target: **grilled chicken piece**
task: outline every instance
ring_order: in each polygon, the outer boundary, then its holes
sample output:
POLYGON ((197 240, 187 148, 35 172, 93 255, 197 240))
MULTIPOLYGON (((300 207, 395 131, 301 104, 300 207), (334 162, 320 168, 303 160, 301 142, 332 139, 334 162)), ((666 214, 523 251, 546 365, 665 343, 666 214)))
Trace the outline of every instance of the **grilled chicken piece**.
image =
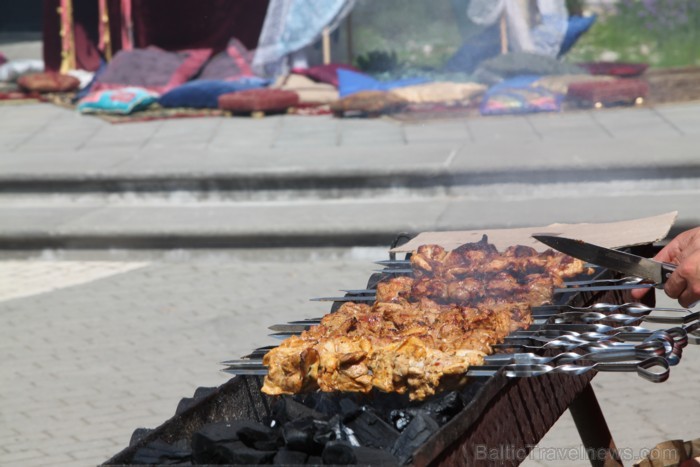
POLYGON ((540 253, 526 246, 509 247, 502 255, 491 245, 483 241, 464 245, 450 252, 436 245, 421 246, 411 257, 413 277, 395 277, 377 285, 377 301, 373 305, 348 302, 300 335, 288 339, 264 356, 263 362, 269 368, 262 391, 268 394, 291 394, 318 389, 326 391, 370 392, 373 388, 389 392, 408 393, 410 399, 422 399, 451 384, 462 384, 469 366, 482 364, 484 356, 492 352, 492 348, 514 330, 527 328, 532 322, 530 306, 551 302, 554 288, 563 286, 563 279, 586 271, 582 262, 551 251, 540 253))

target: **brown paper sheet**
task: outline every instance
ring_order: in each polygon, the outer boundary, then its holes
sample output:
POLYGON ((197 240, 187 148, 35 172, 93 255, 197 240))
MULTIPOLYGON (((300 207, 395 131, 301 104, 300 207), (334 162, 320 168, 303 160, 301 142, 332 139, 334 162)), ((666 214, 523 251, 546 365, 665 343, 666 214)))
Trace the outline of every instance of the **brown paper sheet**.
POLYGON ((617 248, 652 243, 665 238, 676 220, 678 212, 676 211, 651 217, 608 223, 553 224, 546 226, 531 227, 508 229, 485 229, 468 231, 422 232, 407 243, 391 250, 398 253, 415 251, 419 246, 427 244, 438 244, 449 251, 465 243, 479 241, 485 233, 488 237, 489 242, 493 244, 501 251, 512 245, 530 245, 538 251, 545 251, 548 247, 532 238, 533 234, 543 233, 576 239, 608 248, 617 248))

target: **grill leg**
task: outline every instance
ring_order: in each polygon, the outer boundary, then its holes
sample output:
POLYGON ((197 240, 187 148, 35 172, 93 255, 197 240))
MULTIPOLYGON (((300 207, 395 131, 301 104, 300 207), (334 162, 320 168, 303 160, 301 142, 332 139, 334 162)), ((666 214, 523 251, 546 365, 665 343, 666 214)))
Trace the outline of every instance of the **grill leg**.
POLYGON ((571 404, 569 408, 592 466, 597 467, 610 467, 623 465, 609 429, 590 382, 571 404))

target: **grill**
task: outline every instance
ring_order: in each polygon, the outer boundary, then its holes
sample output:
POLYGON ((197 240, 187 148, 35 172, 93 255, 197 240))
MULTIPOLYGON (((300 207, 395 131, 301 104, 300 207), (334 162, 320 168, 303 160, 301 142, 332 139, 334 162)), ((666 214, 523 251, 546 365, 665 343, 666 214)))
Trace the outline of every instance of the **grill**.
MULTIPOLYGON (((594 465, 621 465, 613 440, 590 383, 600 366, 577 371, 559 371, 555 360, 554 371, 544 371, 538 377, 509 377, 507 369, 491 372, 487 376, 475 378, 454 397, 449 393, 410 405, 416 409, 426 408, 431 404, 449 404, 449 397, 460 398, 463 403, 456 412, 443 417, 441 426, 432 428, 405 446, 401 455, 391 460, 390 464, 408 463, 416 466, 439 465, 518 465, 567 408, 571 411, 583 443, 594 465)), ((153 430, 136 430, 128 447, 107 461, 107 465, 134 464, 148 452, 163 462, 162 452, 177 457, 177 449, 186 451, 194 434, 213 423, 249 420, 257 422, 269 422, 280 404, 279 400, 261 393, 263 378, 253 370, 243 368, 245 361, 230 362, 238 375, 218 388, 199 388, 193 397, 181 400, 174 417, 153 430)), ((630 302, 629 284, 599 282, 602 286, 596 288, 563 290, 557 296, 556 305, 583 308, 602 303, 621 304, 630 302)), ((407 400, 397 395, 320 395, 302 398, 283 395, 282 400, 304 401, 310 410, 324 404, 335 404, 331 411, 348 404, 364 404, 376 413, 388 413, 388 407, 401 407, 407 400)), ((665 357, 651 357, 649 365, 668 370, 668 366, 679 363, 682 348, 688 341, 688 334, 700 327, 696 316, 686 313, 685 323, 666 330, 665 339, 669 343, 662 352, 665 357)), ((562 307, 560 312, 552 314, 543 328, 548 340, 554 339, 571 324, 559 325, 555 322, 568 315, 562 307), (554 333, 547 337, 547 330, 554 333)), ((352 291, 348 296, 368 296, 387 271, 371 275, 366 291, 352 291)), ((594 281, 620 279, 618 275, 606 270, 597 270, 594 281)), ((635 370, 635 365, 605 362, 606 369, 622 371, 635 370)), ((639 342, 650 333, 637 336, 631 328, 625 328, 626 333, 617 335, 639 342)), ((668 376, 666 371, 648 373, 646 378, 660 382, 668 376)), ((653 251, 649 245, 631 249, 634 254, 649 256, 653 251)), ((590 330, 591 317, 580 312, 574 316, 584 320, 582 330, 590 330)), ((539 353, 543 357, 556 357, 563 351, 559 348, 552 348, 539 353)), ((626 325, 638 325, 645 317, 640 315, 624 321, 626 325)), ((387 266, 392 274, 402 266, 392 258, 387 266)), ((645 300, 644 306, 653 307, 655 302, 651 292, 645 300)), ((619 328, 594 328, 619 334, 619 328)), ((309 457, 307 463, 320 463, 321 458, 309 457)), ((338 308, 340 302, 334 301, 331 312, 338 308)), ((385 423, 392 424, 392 420, 385 416, 385 423)), ((691 335, 691 343, 698 343, 696 338, 691 335)), ((573 349, 581 353, 585 346, 573 349)), ((643 376, 644 368, 636 370, 643 376)))

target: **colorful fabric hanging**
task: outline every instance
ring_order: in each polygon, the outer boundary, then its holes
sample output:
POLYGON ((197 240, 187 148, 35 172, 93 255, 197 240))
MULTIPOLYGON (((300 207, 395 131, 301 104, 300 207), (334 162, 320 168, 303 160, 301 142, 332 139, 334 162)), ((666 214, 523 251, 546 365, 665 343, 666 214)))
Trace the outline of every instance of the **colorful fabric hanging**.
POLYGON ((63 73, 76 69, 76 61, 75 40, 73 24, 73 7, 72 0, 61 0, 58 12, 60 16, 61 30, 60 28, 61 44, 61 61, 60 72, 63 73))
POLYGON ((98 48, 102 53, 104 57, 107 61, 110 61, 112 57, 112 47, 110 29, 110 21, 107 0, 98 0, 98 10, 99 8, 98 17, 98 33, 99 35, 98 48))

